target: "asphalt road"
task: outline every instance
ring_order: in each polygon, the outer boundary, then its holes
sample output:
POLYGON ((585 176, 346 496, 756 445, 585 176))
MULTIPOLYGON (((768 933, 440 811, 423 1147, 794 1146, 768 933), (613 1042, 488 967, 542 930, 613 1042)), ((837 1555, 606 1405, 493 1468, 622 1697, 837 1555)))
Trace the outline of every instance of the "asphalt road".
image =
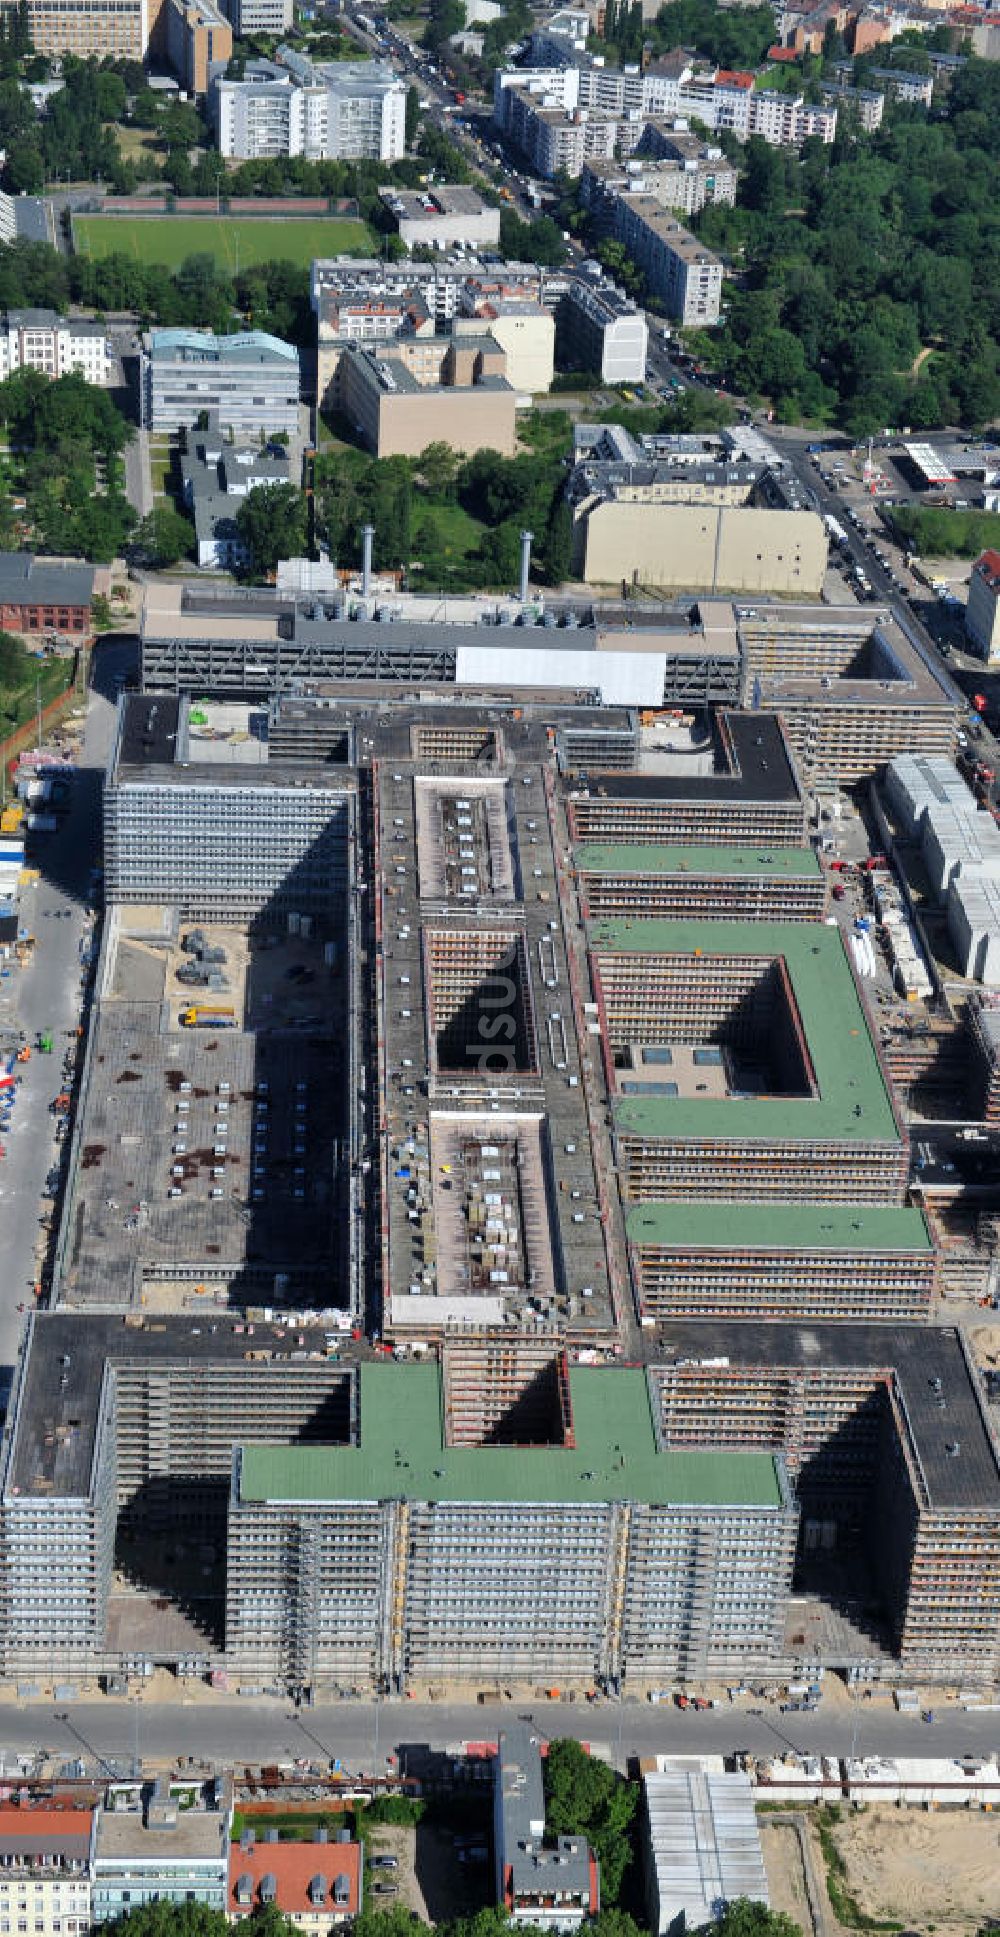
MULTIPOLYGON (((336 1758, 349 1773, 385 1773, 388 1752, 399 1752, 405 1769, 408 1751, 451 1748, 465 1741, 491 1741, 519 1706, 515 1703, 499 1709, 469 1705, 398 1703, 343 1703, 294 1712, 285 1701, 232 1700, 166 1704, 110 1699, 65 1706, 28 1702, 0 1706, 0 1751, 7 1756, 42 1751, 58 1761, 80 1756, 89 1768, 130 1765, 136 1753, 149 1765, 191 1755, 224 1766, 304 1759, 322 1763, 336 1758)), ((576 1705, 544 1702, 526 1709, 544 1736, 573 1735, 619 1766, 631 1754, 745 1750, 763 1756, 790 1749, 835 1755, 862 1753, 944 1755, 994 1752, 1000 1742, 1000 1712, 944 1709, 933 1726, 895 1711, 886 1699, 846 1701, 807 1715, 782 1715, 773 1704, 759 1717, 731 1706, 699 1714, 643 1703, 576 1705)))
POLYGON ((91 869, 100 859, 101 786, 112 735, 114 712, 107 685, 126 664, 132 649, 111 645, 99 648, 97 677, 105 690, 88 694, 86 730, 69 808, 57 832, 36 838, 29 863, 41 871, 38 883, 22 892, 21 921, 37 937, 33 963, 17 973, 14 1016, 31 1043, 39 1031, 51 1031, 55 1041, 52 1055, 33 1054, 30 1062, 20 1067, 21 1082, 5 1142, 7 1155, 0 1165, 5 1266, 0 1283, 0 1381, 14 1362, 25 1319, 18 1306, 32 1303, 45 1178, 59 1155, 50 1103, 62 1086, 62 1056, 79 1022, 82 992, 81 947, 91 937, 88 903, 91 869))

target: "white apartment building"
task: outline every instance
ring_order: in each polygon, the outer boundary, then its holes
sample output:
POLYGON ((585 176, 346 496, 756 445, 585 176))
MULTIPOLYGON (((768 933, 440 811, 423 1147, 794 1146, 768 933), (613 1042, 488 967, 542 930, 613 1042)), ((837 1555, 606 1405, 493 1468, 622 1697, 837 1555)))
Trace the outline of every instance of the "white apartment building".
POLYGON ((562 357, 584 371, 599 371, 603 381, 614 384, 640 382, 645 378, 648 347, 648 327, 645 314, 611 282, 603 280, 590 282, 578 277, 571 282, 559 306, 559 338, 562 357))
POLYGON ((832 143, 838 122, 836 104, 810 105, 801 96, 791 97, 756 90, 753 74, 719 69, 699 70, 667 60, 661 68, 609 70, 599 61, 577 53, 557 38, 540 33, 532 36, 533 66, 499 71, 494 76, 494 120, 531 160, 537 172, 550 176, 562 169, 573 177, 587 157, 633 154, 648 120, 696 119, 712 132, 725 130, 744 140, 756 134, 773 145, 799 145, 810 135, 832 143))
POLYGON ((625 193, 646 193, 674 212, 690 217, 709 204, 734 204, 738 174, 719 149, 714 149, 690 136, 677 135, 676 144, 690 143, 691 152, 665 156, 661 159, 634 158, 626 163, 586 160, 581 177, 581 200, 603 225, 612 226, 615 199, 625 193))
POLYGON ((837 126, 837 108, 835 104, 812 105, 802 99, 764 90, 751 95, 749 133, 761 137, 771 145, 797 147, 809 137, 817 138, 827 144, 834 142, 837 126))
POLYGON ((76 369, 91 383, 107 387, 112 378, 113 362, 108 347, 106 326, 90 321, 65 317, 45 308, 8 311, 0 328, 0 381, 22 368, 32 368, 54 380, 76 369))
POLYGON ((263 61, 250 64, 243 82, 220 80, 214 89, 218 147, 223 157, 241 160, 301 156, 308 160, 341 159, 395 161, 405 154, 405 86, 390 69, 373 62, 327 64, 319 68, 295 58, 294 65, 263 61))
POLYGON ((649 291, 663 301, 670 315, 688 326, 711 326, 719 321, 722 281, 722 262, 668 213, 654 197, 638 194, 619 197, 615 205, 614 233, 645 274, 649 291))
POLYGON ((228 0, 227 11, 235 34, 241 39, 258 33, 276 36, 284 34, 292 27, 294 19, 294 0, 228 0))

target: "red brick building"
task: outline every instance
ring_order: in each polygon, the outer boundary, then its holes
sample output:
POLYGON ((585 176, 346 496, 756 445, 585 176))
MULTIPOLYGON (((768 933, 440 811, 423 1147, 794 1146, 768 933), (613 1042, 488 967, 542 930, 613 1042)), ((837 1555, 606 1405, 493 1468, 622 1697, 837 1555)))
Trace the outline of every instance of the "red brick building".
POLYGON ((54 633, 80 639, 91 631, 91 602, 93 597, 95 572, 92 566, 78 562, 60 562, 39 558, 28 552, 0 552, 0 628, 14 633, 37 634, 54 633))

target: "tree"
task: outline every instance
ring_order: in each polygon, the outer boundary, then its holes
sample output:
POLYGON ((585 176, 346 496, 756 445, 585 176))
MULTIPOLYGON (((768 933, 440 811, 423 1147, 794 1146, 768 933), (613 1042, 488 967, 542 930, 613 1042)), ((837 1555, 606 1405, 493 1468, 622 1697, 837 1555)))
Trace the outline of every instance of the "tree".
POLYGON ((557 587, 571 576, 573 561, 573 521, 569 504, 564 495, 560 494, 553 505, 545 535, 542 556, 545 577, 549 585, 557 587))
POLYGON ((407 91, 405 109, 405 144, 408 149, 414 144, 420 123, 419 91, 415 85, 411 84, 407 91))
POLYGON ((252 570, 256 575, 265 576, 274 573, 279 559, 303 556, 307 541, 306 502, 298 487, 290 483, 260 485, 250 491, 237 512, 236 523, 239 535, 247 550, 252 570))
POLYGON ((168 568, 191 553, 194 534, 192 523, 169 506, 158 506, 145 516, 133 537, 133 548, 142 561, 154 569, 168 568))
POLYGON ((624 1875, 632 1854, 629 1834, 638 1804, 638 1786, 625 1780, 605 1763, 587 1753, 573 1740, 563 1739, 550 1743, 544 1769, 547 1831, 552 1835, 577 1834, 587 1836, 600 1862, 602 1899, 609 1908, 616 1905, 624 1875))
POLYGON ((736 1898, 727 1903, 722 1915, 713 1928, 713 1937, 802 1937, 802 1929, 786 1913, 772 1910, 763 1904, 746 1898, 736 1898))
POLYGON ((417 467, 420 478, 429 497, 447 501, 454 498, 456 478, 459 466, 459 458, 452 446, 442 441, 436 441, 427 446, 417 459, 417 467))

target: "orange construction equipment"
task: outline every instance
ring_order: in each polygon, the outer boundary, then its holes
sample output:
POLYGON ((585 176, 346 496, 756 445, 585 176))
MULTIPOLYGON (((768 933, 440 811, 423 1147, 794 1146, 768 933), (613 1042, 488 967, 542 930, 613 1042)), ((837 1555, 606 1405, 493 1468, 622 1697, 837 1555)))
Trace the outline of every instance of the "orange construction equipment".
POLYGON ((32 1052, 30 1046, 26 1044, 17 1052, 16 1059, 17 1063, 25 1063, 31 1059, 32 1052))

